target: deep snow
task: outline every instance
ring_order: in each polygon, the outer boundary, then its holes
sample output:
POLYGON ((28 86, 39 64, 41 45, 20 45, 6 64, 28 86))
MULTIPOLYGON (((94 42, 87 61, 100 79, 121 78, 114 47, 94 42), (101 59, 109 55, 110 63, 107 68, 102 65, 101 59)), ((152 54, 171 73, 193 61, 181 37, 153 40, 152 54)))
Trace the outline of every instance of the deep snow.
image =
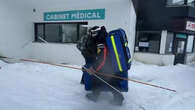
POLYGON ((134 62, 130 71, 129 72, 129 78, 131 78, 166 87, 177 90, 177 93, 175 93, 168 91, 131 82, 129 82, 129 93, 124 93, 125 99, 125 103, 122 107, 110 105, 108 101, 112 99, 112 93, 103 93, 100 98, 102 99, 97 103, 91 102, 85 98, 86 91, 84 90, 84 86, 79 84, 82 73, 78 70, 74 70, 66 68, 53 66, 44 64, 26 62, 11 64, 7 64, 1 61, 0 62, 0 67, 2 67, 0 70, 0 110, 93 110, 91 109, 100 110, 98 109, 107 110, 141 110, 138 105, 142 106, 147 110, 194 110, 195 108, 195 63, 189 64, 188 65, 164 66, 148 65, 137 62, 134 62))

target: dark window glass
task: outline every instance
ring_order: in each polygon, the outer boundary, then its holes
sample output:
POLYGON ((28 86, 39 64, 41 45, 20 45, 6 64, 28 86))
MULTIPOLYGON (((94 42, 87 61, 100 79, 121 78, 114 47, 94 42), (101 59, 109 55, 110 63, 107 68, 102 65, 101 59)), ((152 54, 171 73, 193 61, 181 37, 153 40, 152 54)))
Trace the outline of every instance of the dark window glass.
POLYGON ((61 41, 60 24, 45 24, 45 39, 43 40, 46 40, 48 42, 60 42, 61 41))
POLYGON ((62 38, 62 42, 64 43, 68 43, 75 42, 79 39, 78 38, 77 34, 78 36, 77 31, 78 31, 77 28, 77 24, 63 24, 62 27, 62 33, 61 31, 62 38))
POLYGON ((172 48, 173 44, 174 34, 170 32, 167 33, 166 44, 165 49, 165 53, 172 53, 172 48))
POLYGON ((194 43, 193 52, 195 52, 195 37, 194 39, 194 43))
POLYGON ((37 36, 35 40, 39 42, 42 42, 41 38, 42 39, 44 39, 44 24, 41 24, 37 25, 37 27, 35 31, 36 31, 36 36, 37 36))
POLYGON ((177 53, 181 53, 180 54, 184 53, 185 49, 185 41, 178 41, 178 43, 177 47, 178 45, 177 49, 177 53))
POLYGON ((80 29, 79 32, 80 38, 83 36, 87 34, 87 29, 89 29, 85 26, 87 25, 80 25, 80 29))
POLYGON ((63 23, 46 23, 38 24, 40 23, 36 24, 35 25, 35 41, 40 42, 46 42, 63 43, 76 43, 82 35, 87 33, 87 23, 71 23, 67 24, 63 23))
POLYGON ((160 32, 138 32, 136 39, 136 42, 135 51, 144 52, 155 53, 159 53, 160 48, 161 34, 160 32))

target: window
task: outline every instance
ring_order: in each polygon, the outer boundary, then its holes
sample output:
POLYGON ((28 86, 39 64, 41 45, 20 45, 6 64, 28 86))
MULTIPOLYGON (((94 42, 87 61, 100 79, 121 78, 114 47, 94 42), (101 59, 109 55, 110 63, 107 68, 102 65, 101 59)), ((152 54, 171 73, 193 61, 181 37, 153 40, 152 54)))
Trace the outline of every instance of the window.
POLYGON ((184 1, 186 0, 167 0, 167 4, 170 5, 184 5, 184 1))
POLYGON ((177 49, 176 53, 183 54, 185 50, 185 41, 179 40, 181 41, 178 41, 177 45, 177 49))
POLYGON ((136 39, 136 42, 135 51, 142 52, 157 53, 159 53, 160 49, 161 33, 159 32, 138 32, 136 39))
POLYGON ((61 29, 62 33, 61 31, 62 35, 62 42, 64 43, 69 42, 67 43, 76 42, 78 40, 77 31, 77 24, 63 24, 62 27, 62 31, 61 29))
POLYGON ((195 6, 195 0, 188 0, 187 3, 187 5, 191 6, 195 6))
POLYGON ((193 51, 193 46, 194 36, 193 35, 189 35, 187 41, 187 47, 186 52, 188 53, 192 53, 193 51))
POLYGON ((87 23, 36 23, 35 26, 35 41, 38 42, 46 42, 63 43, 76 43, 82 35, 87 33, 87 26, 86 28, 87 23))
POLYGON ((165 49, 165 53, 168 54, 172 53, 172 49, 174 36, 174 33, 169 32, 167 33, 166 44, 165 49))
POLYGON ((167 5, 174 5, 185 6, 183 5, 191 6, 195 6, 195 0, 167 0, 167 5))

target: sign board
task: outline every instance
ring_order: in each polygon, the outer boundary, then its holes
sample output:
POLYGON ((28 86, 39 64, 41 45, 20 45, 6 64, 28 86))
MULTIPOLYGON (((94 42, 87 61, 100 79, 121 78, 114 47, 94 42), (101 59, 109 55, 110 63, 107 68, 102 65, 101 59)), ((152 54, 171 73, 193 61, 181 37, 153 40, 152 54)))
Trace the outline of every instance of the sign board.
POLYGON ((187 21, 186 24, 186 30, 193 31, 195 31, 195 22, 189 21, 187 21))
POLYGON ((187 35, 185 34, 176 34, 176 38, 180 38, 185 39, 187 38, 187 35))
POLYGON ((139 47, 149 47, 149 42, 139 42, 139 47))
POLYGON ((51 12, 45 12, 44 15, 44 21, 59 21, 74 20, 101 20, 105 19, 105 9, 92 9, 88 10, 77 10, 67 11, 51 12))

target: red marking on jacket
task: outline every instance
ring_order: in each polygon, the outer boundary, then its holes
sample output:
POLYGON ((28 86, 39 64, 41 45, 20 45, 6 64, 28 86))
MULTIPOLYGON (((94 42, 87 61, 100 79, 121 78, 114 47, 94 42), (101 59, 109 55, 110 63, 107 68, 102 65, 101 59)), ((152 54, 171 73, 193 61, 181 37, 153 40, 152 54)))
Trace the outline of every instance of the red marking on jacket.
POLYGON ((96 71, 99 71, 104 65, 106 60, 107 54, 107 48, 104 44, 104 51, 103 60, 99 66, 97 67, 96 71))

